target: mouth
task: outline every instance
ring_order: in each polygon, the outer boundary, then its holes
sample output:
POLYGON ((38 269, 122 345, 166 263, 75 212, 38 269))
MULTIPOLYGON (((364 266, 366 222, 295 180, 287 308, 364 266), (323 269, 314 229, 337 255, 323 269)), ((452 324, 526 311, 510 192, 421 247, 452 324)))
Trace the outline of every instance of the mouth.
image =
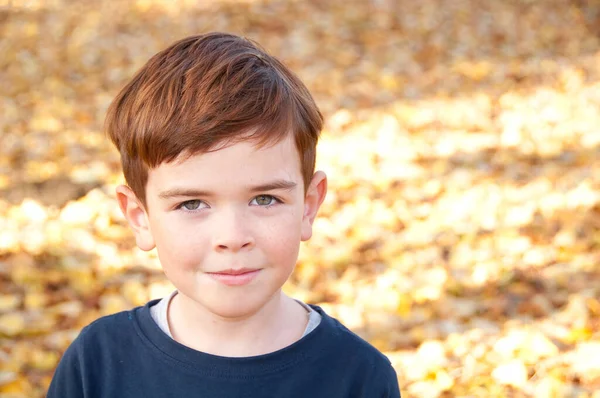
POLYGON ((213 272, 209 272, 209 274, 230 275, 241 275, 257 271, 259 271, 259 269, 242 268, 240 269, 230 269, 219 271, 213 272))
POLYGON ((261 269, 253 269, 244 268, 240 269, 231 269, 214 272, 206 273, 216 281, 222 284, 229 286, 240 286, 248 284, 254 280, 261 271, 261 269))

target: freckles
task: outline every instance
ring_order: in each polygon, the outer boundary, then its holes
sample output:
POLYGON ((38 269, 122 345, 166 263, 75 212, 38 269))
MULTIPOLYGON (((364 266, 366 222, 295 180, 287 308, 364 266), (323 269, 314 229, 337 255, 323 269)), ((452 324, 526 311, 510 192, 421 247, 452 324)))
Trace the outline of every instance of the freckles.
POLYGON ((286 252, 296 245, 299 245, 300 239, 300 233, 290 228, 281 232, 273 237, 273 242, 276 242, 277 245, 276 248, 279 252, 286 252))

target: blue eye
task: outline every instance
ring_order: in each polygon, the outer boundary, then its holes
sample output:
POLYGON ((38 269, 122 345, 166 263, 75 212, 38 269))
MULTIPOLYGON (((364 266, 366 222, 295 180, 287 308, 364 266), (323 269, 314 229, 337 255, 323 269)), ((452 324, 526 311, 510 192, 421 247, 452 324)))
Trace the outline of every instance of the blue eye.
POLYGON ((192 200, 181 203, 177 208, 181 208, 187 211, 193 211, 198 210, 205 207, 209 207, 203 201, 199 200, 192 200))
POLYGON ((259 195, 252 200, 251 203, 252 204, 264 207, 268 207, 280 202, 278 199, 273 196, 269 195, 259 195))

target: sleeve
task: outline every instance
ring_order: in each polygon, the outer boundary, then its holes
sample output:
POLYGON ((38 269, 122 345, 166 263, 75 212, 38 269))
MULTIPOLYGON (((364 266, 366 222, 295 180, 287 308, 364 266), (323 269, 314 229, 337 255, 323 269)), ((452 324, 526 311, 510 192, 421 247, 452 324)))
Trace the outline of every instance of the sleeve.
POLYGON ((387 385, 386 391, 382 398, 401 398, 398 380, 398 378, 395 370, 390 363, 385 376, 385 385, 387 385))
POLYGON ((80 359, 82 346, 82 335, 80 334, 66 350, 58 365, 53 377, 47 394, 47 398, 85 398, 84 394, 80 359))

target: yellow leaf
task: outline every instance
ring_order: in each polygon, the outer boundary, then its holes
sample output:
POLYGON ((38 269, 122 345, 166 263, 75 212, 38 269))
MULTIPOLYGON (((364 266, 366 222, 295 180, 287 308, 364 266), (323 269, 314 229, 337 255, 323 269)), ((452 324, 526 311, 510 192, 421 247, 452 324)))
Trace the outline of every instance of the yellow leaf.
POLYGON ((460 62, 454 66, 455 71, 463 75, 464 76, 476 81, 480 81, 487 77, 491 72, 493 68, 492 64, 488 62, 484 61, 478 62, 460 62))
POLYGON ((22 396, 24 398, 26 397, 28 392, 30 392, 31 387, 25 377, 20 376, 15 380, 4 385, 0 386, 0 392, 4 397, 4 394, 16 394, 11 396, 18 397, 22 396))
POLYGON ((94 276, 92 270, 88 268, 79 268, 81 269, 71 270, 68 275, 70 282, 70 286, 74 288, 77 292, 85 294, 95 290, 97 282, 97 280, 94 276))
POLYGON ((20 299, 17 295, 11 294, 3 294, 5 295, 0 295, 0 311, 5 312, 9 311, 15 308, 19 305, 21 300, 20 299))
POLYGON ((148 300, 148 293, 146 288, 140 281, 132 280, 128 280, 121 286, 121 291, 124 297, 131 303, 136 306, 145 304, 148 300))
POLYGON ((0 175, 0 189, 4 189, 8 187, 10 182, 10 180, 8 176, 4 175, 0 175))
POLYGON ((31 358, 29 362, 31 366, 37 369, 46 371, 54 369, 58 363, 59 357, 55 352, 37 350, 32 353, 31 358))
POLYGON ((17 373, 9 371, 0 371, 0 388, 15 381, 18 377, 17 373))
POLYGON ((528 377, 527 369, 522 361, 518 360, 514 360, 498 366, 492 371, 492 376, 498 383, 502 384, 509 385, 519 388, 524 386, 527 381, 528 377))
POLYGON ((535 396, 539 397, 558 398, 564 396, 563 393, 562 382, 551 376, 547 376, 540 381, 536 387, 535 392, 535 396))
POLYGON ((407 317, 410 315, 412 307, 412 300, 410 296, 406 294, 400 296, 396 310, 396 312, 399 316, 403 317, 407 317))
POLYGON ((453 378, 443 369, 439 369, 434 372, 435 378, 435 383, 438 387, 440 390, 445 391, 449 390, 453 387, 454 383, 454 382, 453 378))
POLYGON ((15 336, 23 330, 25 326, 25 320, 22 314, 17 312, 13 312, 0 316, 0 333, 10 336, 15 336))
POLYGON ((103 315, 107 315, 119 312, 124 310, 128 308, 129 306, 123 297, 119 295, 115 294, 106 294, 101 297, 100 301, 101 311, 103 315))
POLYGON ((380 351, 389 351, 391 348, 389 339, 378 337, 380 338, 371 339, 369 342, 380 351))
POLYGON ((26 294, 25 299, 25 307, 28 309, 39 309, 44 307, 48 301, 48 297, 44 294, 40 292, 35 291, 31 291, 26 294))
POLYGON ((567 341, 571 343, 574 343, 582 341, 586 341, 590 339, 593 335, 594 331, 592 330, 588 327, 578 327, 580 328, 575 328, 571 329, 568 336, 567 337, 567 341))

